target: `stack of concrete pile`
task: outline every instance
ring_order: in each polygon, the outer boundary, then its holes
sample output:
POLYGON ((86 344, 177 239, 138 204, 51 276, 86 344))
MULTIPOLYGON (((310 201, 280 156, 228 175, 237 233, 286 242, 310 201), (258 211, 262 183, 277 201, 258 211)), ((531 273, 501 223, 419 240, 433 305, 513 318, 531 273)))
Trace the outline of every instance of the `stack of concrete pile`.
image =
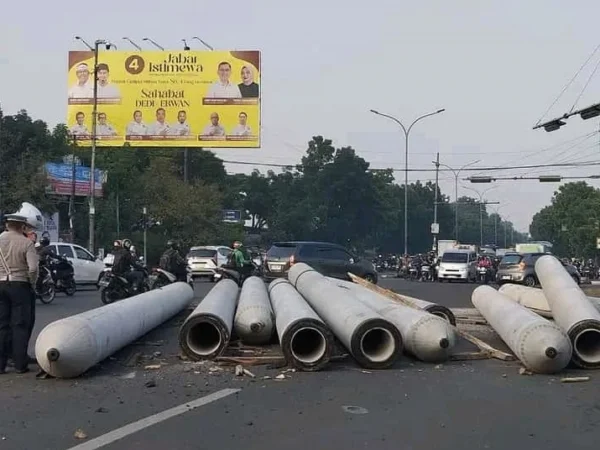
POLYGON ((562 370, 570 361, 578 367, 589 369, 600 368, 600 299, 587 297, 557 259, 549 254, 538 259, 535 266, 536 274, 540 282, 542 290, 511 285, 502 286, 499 291, 486 286, 479 287, 473 292, 472 301, 475 306, 528 369, 541 373, 553 373, 562 370), (553 318, 555 322, 551 322, 545 318, 553 318))
POLYGON ((441 362, 448 359, 456 340, 453 325, 436 314, 442 313, 442 317, 452 319, 450 310, 415 299, 406 300, 414 307, 404 306, 356 284, 325 277, 307 265, 300 263, 291 267, 287 279, 274 280, 267 288, 260 278, 252 277, 247 279, 240 290, 234 281, 223 280, 214 287, 184 323, 180 331, 180 346, 190 359, 212 359, 223 354, 234 332, 245 343, 256 345, 268 343, 276 331, 284 355, 288 363, 300 370, 312 371, 322 369, 331 358, 335 336, 362 368, 381 369, 391 367, 404 350, 422 361, 441 362))

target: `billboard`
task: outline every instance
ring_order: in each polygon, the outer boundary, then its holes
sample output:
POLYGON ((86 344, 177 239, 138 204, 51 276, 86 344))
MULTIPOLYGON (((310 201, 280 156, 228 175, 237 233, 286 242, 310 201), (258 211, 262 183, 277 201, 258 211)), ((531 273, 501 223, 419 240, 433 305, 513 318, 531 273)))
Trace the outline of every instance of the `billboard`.
MULTIPOLYGON (((231 148, 260 148, 260 89, 260 51, 103 51, 99 53, 97 71, 97 110, 96 145, 103 146, 178 147, 231 148)), ((70 51, 68 65, 68 110, 67 125, 78 145, 89 146, 91 142, 92 123, 94 53, 90 51, 70 51)))
MULTIPOLYGON (((75 176, 73 179, 73 165, 64 163, 46 163, 45 168, 49 182, 50 192, 59 195, 72 195, 73 183, 75 184, 75 196, 90 196, 90 179, 91 171, 89 167, 75 165, 75 176)), ((106 180, 106 175, 104 171, 97 169, 95 171, 95 186, 94 191, 95 197, 102 197, 103 193, 103 184, 106 180)))

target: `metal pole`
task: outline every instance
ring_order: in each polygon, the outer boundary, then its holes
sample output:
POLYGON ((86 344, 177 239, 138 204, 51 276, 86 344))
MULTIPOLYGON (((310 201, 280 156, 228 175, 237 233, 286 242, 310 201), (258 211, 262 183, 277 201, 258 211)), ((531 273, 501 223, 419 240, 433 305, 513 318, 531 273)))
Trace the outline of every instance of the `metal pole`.
POLYGON ((503 222, 504 228, 504 247, 505 249, 508 248, 507 245, 507 236, 506 221, 503 222))
MULTIPOLYGON (((439 158, 439 152, 437 152, 435 165, 436 165, 435 189, 434 214, 434 224, 438 223, 437 213, 438 215, 438 193, 439 171, 439 165, 440 167, 439 158)), ((434 234, 433 243, 433 249, 437 254, 437 234, 434 234)))
POLYGON ((484 246, 483 245, 483 211, 482 206, 483 198, 484 197, 480 196, 480 202, 479 206, 480 212, 480 247, 484 246))
POLYGON ((117 234, 117 239, 119 238, 120 234, 120 201, 119 192, 117 189, 116 196, 116 224, 117 230, 116 228, 117 234))
POLYGON ((91 253, 95 255, 95 200, 95 168, 96 146, 97 120, 97 108, 98 100, 97 96, 98 92, 98 76, 97 71, 99 46, 104 42, 96 39, 94 49, 94 70, 93 93, 92 127, 91 157, 90 178, 90 189, 89 212, 89 244, 88 248, 91 253))
POLYGON ((455 239, 458 243, 459 238, 458 219, 458 181, 459 173, 455 173, 455 206, 454 210, 455 220, 455 239))
POLYGON ((143 206, 144 224, 143 240, 144 254, 144 265, 147 265, 147 208, 143 206))
POLYGON ((184 151, 184 182, 187 183, 188 181, 188 148, 185 148, 184 151))
POLYGON ((497 246, 497 222, 498 214, 496 213, 494 220, 494 244, 496 248, 497 246))
POLYGON ((396 118, 390 115, 384 114, 372 109, 371 108, 370 112, 387 118, 394 121, 401 127, 405 135, 405 170, 404 193, 404 254, 408 256, 408 162, 409 140, 409 135, 412 128, 415 124, 424 118, 438 114, 445 111, 445 109, 440 109, 434 112, 423 115, 414 120, 408 129, 396 118))
POLYGON ((409 141, 409 137, 410 127, 408 131, 405 130, 405 171, 404 194, 404 255, 408 255, 408 163, 409 141))
POLYGON ((70 239, 73 244, 74 242, 74 206, 76 190, 76 176, 75 153, 76 142, 77 136, 73 134, 73 142, 72 165, 72 174, 71 185, 71 195, 69 203, 69 217, 70 239))

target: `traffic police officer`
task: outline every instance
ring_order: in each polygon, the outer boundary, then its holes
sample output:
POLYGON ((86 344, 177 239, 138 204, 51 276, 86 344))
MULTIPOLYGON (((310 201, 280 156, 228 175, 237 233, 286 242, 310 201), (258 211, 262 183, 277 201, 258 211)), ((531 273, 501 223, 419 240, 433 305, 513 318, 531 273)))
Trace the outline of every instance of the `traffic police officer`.
POLYGON ((29 371, 28 367, 29 359, 27 351, 29 341, 33 327, 35 299, 33 288, 38 274, 38 257, 33 241, 24 236, 29 228, 33 228, 41 222, 41 214, 36 214, 32 220, 27 214, 32 208, 39 213, 36 207, 25 203, 18 213, 6 215, 6 231, 0 234, 0 374, 5 372, 8 357, 7 350, 7 342, 12 340, 12 354, 16 373, 24 373, 29 371))

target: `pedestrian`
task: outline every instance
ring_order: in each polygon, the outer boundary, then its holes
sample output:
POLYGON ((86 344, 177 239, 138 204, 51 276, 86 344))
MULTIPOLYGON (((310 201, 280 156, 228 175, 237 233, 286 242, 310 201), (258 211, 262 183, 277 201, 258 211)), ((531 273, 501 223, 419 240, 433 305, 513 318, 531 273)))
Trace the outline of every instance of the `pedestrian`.
POLYGON ((24 236, 36 225, 38 221, 32 220, 25 214, 11 214, 6 216, 6 231, 0 234, 0 374, 5 373, 8 358, 7 347, 7 342, 12 341, 12 355, 16 373, 25 373, 29 371, 28 367, 29 359, 27 352, 29 341, 33 327, 35 302, 34 287, 38 273, 38 257, 33 241, 24 236))

